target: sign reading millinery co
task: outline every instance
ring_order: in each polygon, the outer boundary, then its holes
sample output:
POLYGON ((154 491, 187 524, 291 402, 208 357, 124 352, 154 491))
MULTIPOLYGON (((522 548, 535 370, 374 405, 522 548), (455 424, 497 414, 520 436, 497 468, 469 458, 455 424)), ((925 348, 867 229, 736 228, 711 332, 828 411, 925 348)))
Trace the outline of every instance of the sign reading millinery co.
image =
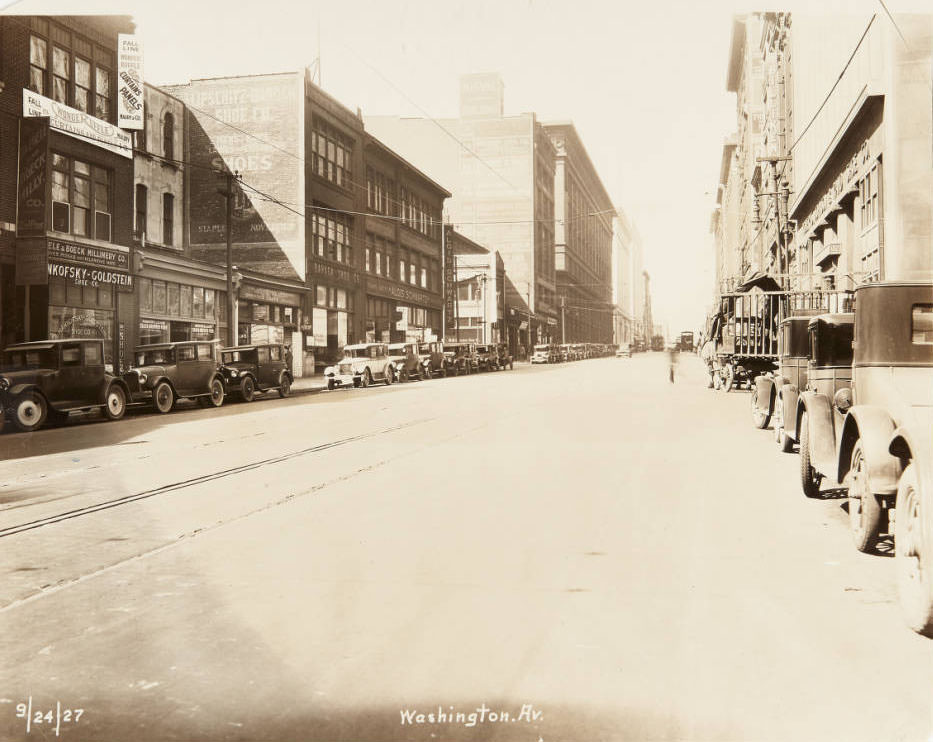
POLYGON ((109 268, 126 271, 128 266, 128 252, 124 252, 106 248, 62 241, 54 239, 48 239, 48 260, 57 260, 77 263, 86 266, 93 266, 105 268, 109 268))

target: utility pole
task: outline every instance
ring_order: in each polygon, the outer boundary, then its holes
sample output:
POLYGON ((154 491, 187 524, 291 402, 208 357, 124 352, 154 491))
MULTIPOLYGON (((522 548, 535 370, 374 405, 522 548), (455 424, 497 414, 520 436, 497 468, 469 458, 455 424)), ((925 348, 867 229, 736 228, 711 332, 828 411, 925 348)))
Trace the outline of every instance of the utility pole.
POLYGON ((487 275, 485 272, 481 274, 482 288, 483 322, 482 333, 482 340, 483 344, 487 344, 487 308, 486 304, 487 300, 486 286, 487 280, 487 275))
POLYGON ((226 283, 227 305, 227 324, 226 345, 230 347, 237 345, 237 301, 234 295, 233 280, 234 267, 232 261, 232 221, 234 190, 234 182, 239 180, 239 172, 231 172, 223 165, 218 174, 224 178, 225 185, 223 190, 217 189, 226 198, 226 283))
POLYGON ((566 307, 565 296, 561 295, 561 343, 566 345, 566 307))

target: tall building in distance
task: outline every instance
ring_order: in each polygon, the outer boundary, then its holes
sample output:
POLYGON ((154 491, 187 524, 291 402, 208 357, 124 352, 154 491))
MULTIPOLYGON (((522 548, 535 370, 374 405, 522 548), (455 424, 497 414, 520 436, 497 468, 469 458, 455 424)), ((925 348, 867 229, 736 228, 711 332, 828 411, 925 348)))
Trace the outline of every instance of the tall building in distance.
POLYGON ((454 119, 403 118, 395 116, 367 116, 367 126, 390 145, 427 168, 431 176, 450 186, 454 196, 448 201, 449 217, 458 231, 478 243, 501 254, 505 269, 506 333, 513 348, 544 342, 613 342, 612 237, 613 206, 572 123, 542 124, 534 113, 505 115, 502 80, 495 74, 480 74, 461 77, 461 116, 454 119))

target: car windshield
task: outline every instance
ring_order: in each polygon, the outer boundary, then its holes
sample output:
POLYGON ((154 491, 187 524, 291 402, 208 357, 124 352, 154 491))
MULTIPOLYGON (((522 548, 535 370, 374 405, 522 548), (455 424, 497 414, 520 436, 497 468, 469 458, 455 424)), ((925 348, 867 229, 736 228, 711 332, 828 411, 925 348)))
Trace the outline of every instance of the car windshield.
POLYGON ((364 347, 365 348, 347 348, 344 353, 345 357, 354 358, 369 358, 369 349, 364 347))
POLYGON ((174 363, 174 350, 170 348, 158 349, 149 350, 137 353, 137 366, 161 365, 174 363))
POLYGON ((813 360, 817 366, 848 366, 852 364, 853 356, 853 350, 854 326, 850 323, 833 326, 821 323, 819 331, 811 330, 811 337, 813 360))
POLYGON ((5 351, 3 355, 3 367, 7 369, 58 368, 58 352, 56 348, 46 349, 25 349, 5 351))
POLYGON ((430 344, 423 344, 419 346, 419 353, 426 354, 432 353, 432 349, 430 344))
POLYGON ((257 349, 251 349, 249 350, 243 350, 223 352, 222 355, 222 362, 226 364, 231 363, 240 362, 257 363, 257 349))
POLYGON ((534 351, 537 352, 548 352, 549 348, 549 346, 545 345, 538 345, 534 346, 534 351))

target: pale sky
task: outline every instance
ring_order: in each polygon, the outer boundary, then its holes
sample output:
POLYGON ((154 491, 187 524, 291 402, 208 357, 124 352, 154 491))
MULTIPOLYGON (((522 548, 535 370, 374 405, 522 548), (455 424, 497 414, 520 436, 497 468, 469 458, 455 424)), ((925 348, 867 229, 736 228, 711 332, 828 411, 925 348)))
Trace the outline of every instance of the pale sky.
MULTIPOLYGON (((715 199, 723 138, 735 130, 735 100, 725 89, 732 14, 756 9, 755 4, 736 0, 659 0, 643 4, 619 0, 339 0, 335 2, 273 0, 245 3, 220 0, 0 0, 0 7, 15 13, 117 13, 133 15, 145 47, 145 78, 154 84, 183 82, 193 78, 297 70, 309 65, 321 53, 324 88, 352 110, 360 107, 365 115, 393 114, 415 116, 456 117, 461 73, 497 71, 505 82, 505 113, 536 112, 541 119, 572 119, 613 202, 630 214, 642 236, 646 267, 650 274, 655 322, 664 323, 669 335, 700 327, 712 297, 714 267, 709 222, 715 199)), ((795 12, 884 12, 878 0, 794 2, 782 7, 795 12)), ((918 0, 888 0, 889 10, 930 11, 929 4, 918 0)))

